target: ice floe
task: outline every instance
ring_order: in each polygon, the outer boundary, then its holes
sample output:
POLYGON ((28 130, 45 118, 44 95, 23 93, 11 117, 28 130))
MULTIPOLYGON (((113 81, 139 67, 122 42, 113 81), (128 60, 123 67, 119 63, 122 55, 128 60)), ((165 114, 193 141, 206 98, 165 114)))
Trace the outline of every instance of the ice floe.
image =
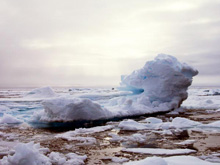
POLYGON ((34 117, 41 121, 58 121, 62 122, 78 120, 90 120, 105 119, 113 116, 111 112, 104 108, 103 108, 98 104, 88 99, 74 98, 73 99, 69 98, 65 98, 61 97, 61 98, 48 99, 43 102, 43 105, 45 110, 41 113, 36 113, 34 117))
POLYGON ((38 88, 34 89, 31 91, 27 93, 26 93, 24 97, 29 98, 48 98, 57 96, 57 95, 53 90, 51 87, 41 87, 43 88, 38 88))
POLYGON ((49 155, 50 160, 52 164, 65 165, 80 165, 85 164, 84 162, 87 158, 87 156, 86 155, 82 156, 78 155, 74 153, 69 153, 65 155, 58 152, 51 152, 49 155))
POLYGON ((14 151, 12 155, 4 156, 3 159, 0 159, 0 164, 3 165, 50 165, 54 164, 65 165, 79 165, 86 164, 83 162, 87 159, 86 155, 81 156, 74 153, 69 153, 65 155, 61 153, 55 152, 53 152, 49 153, 49 149, 47 148, 42 148, 39 143, 35 144, 33 143, 35 142, 30 142, 28 143, 19 143, 19 144, 15 146, 14 151))
POLYGON ((19 144, 15 147, 15 151, 14 155, 10 156, 4 156, 2 160, 0 160, 0 164, 5 165, 13 165, 18 164, 27 165, 34 164, 39 165, 37 164, 51 165, 50 159, 44 155, 41 151, 40 144, 34 144, 34 142, 29 142, 31 143, 23 144, 24 143, 19 144))
POLYGON ((148 135, 144 134, 136 133, 129 136, 118 136, 118 135, 113 133, 109 133, 109 137, 110 135, 111 137, 110 141, 113 142, 125 142, 123 141, 128 142, 138 143, 142 143, 146 142, 147 136, 148 135))
MULTIPOLYGON (((200 122, 194 121, 186 118, 180 117, 176 117, 170 122, 162 122, 159 120, 161 122, 150 123, 151 122, 145 123, 140 123, 131 119, 125 120, 120 122, 118 126, 120 129, 125 130, 135 131, 140 130, 145 130, 149 129, 152 130, 156 130, 163 129, 161 130, 176 129, 195 128, 215 128, 215 127, 219 128, 220 126, 220 121, 218 121, 212 122, 208 124, 204 124, 200 122)), ((146 121, 149 119, 146 119, 142 121, 146 121)), ((156 121, 156 119, 153 120, 156 121)))
POLYGON ((197 165, 216 165, 216 163, 212 163, 207 161, 205 161, 193 156, 172 156, 170 157, 165 158, 157 157, 149 157, 139 161, 134 161, 126 163, 124 164, 127 165, 144 165, 148 164, 163 165, 190 165, 188 164, 197 165))
POLYGON ((165 156, 174 155, 180 155, 194 153, 196 152, 196 150, 188 149, 169 149, 153 148, 126 148, 121 150, 124 152, 138 153, 143 154, 158 155, 167 155, 165 156))

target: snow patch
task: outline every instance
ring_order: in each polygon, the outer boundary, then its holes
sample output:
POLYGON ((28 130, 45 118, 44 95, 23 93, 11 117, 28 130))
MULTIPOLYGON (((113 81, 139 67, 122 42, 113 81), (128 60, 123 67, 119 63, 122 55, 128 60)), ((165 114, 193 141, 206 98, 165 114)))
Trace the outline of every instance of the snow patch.
POLYGON ((15 124, 22 123, 22 121, 9 114, 5 114, 5 112, 1 118, 0 116, 0 124, 15 124))
POLYGON ((121 150, 125 152, 138 153, 143 154, 158 155, 167 155, 165 156, 173 155, 177 155, 186 154, 195 153, 196 151, 197 150, 187 149, 168 149, 152 148, 125 148, 127 149, 123 149, 121 150))
POLYGON ((91 120, 104 119, 108 118, 112 116, 112 113, 110 112, 106 109, 101 107, 99 104, 95 103, 88 99, 74 98, 73 99, 69 98, 65 98, 61 97, 63 98, 57 98, 44 100, 43 104, 44 108, 44 112, 39 114, 35 114, 35 118, 37 118, 41 121, 50 121, 48 122, 57 121, 62 122, 78 120, 91 120))
POLYGON ((0 164, 5 165, 13 165, 17 164, 28 165, 32 164, 39 165, 37 164, 47 165, 51 165, 50 159, 43 154, 40 150, 41 150, 39 142, 38 144, 34 144, 34 142, 29 142, 31 143, 23 144, 24 143, 18 144, 15 148, 15 154, 12 156, 4 156, 2 160, 0 160, 0 164))
POLYGON ((197 165, 214 165, 217 163, 213 163, 206 161, 205 161, 193 156, 173 156, 165 158, 157 157, 148 157, 142 160, 138 161, 134 161, 126 163, 124 164, 127 165, 144 165, 149 164, 149 165, 153 164, 158 165, 186 165, 190 164, 197 165))
POLYGON ((51 87, 43 87, 41 88, 37 88, 27 93, 24 97, 31 98, 46 98, 58 96, 56 94, 51 87))

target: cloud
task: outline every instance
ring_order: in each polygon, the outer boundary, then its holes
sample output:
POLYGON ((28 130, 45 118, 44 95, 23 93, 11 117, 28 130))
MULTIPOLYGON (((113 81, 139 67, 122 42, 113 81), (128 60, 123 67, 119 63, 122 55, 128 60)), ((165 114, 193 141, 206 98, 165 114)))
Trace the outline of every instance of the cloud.
POLYGON ((31 1, 24 0, 18 1, 1 0, 0 5, 0 78, 1 76, 0 86, 25 86, 54 85, 72 85, 76 84, 87 85, 117 85, 121 74, 129 74, 132 70, 140 68, 147 60, 151 60, 159 53, 165 53, 173 55, 181 60, 191 64, 200 71, 200 73, 194 85, 199 84, 216 84, 213 79, 218 79, 220 74, 219 65, 220 20, 218 16, 220 15, 220 4, 218 0, 208 1, 210 0, 180 1, 169 0, 147 1, 117 0, 109 1, 87 0, 83 1, 71 0, 62 1, 54 0, 50 0, 43 2, 35 0, 31 1))

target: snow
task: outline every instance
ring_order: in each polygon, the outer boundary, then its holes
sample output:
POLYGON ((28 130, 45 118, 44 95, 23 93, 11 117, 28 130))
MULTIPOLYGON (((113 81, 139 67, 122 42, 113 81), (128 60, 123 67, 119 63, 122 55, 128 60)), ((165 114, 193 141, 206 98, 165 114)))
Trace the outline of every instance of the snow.
POLYGON ((168 149, 152 148, 126 148, 121 150, 125 152, 137 153, 144 154, 159 155, 167 155, 165 156, 173 155, 177 155, 186 154, 195 153, 196 151, 197 150, 187 149, 168 149))
POLYGON ((195 143, 193 142, 197 142, 194 140, 186 140, 178 143, 174 143, 176 144, 185 146, 183 145, 189 145, 195 143))
POLYGON ((31 98, 42 98, 55 97, 56 95, 56 94, 51 87, 44 87, 40 88, 37 88, 27 93, 24 97, 31 98))
POLYGON ((158 157, 148 157, 142 160, 138 161, 134 161, 126 163, 124 164, 127 165, 144 165, 149 164, 149 165, 153 164, 158 165, 190 165, 188 164, 197 165, 216 165, 216 163, 212 163, 207 161, 205 161, 193 156, 173 156, 164 158, 158 157))
POLYGON ((105 125, 107 126, 100 126, 89 128, 82 128, 76 129, 73 131, 68 131, 64 133, 59 134, 54 137, 58 138, 61 138, 70 139, 75 136, 80 135, 85 135, 92 134, 105 131, 112 129, 115 126, 109 125, 105 125))
POLYGON ((173 119, 172 122, 173 127, 178 128, 193 127, 198 125, 202 125, 201 124, 200 122, 193 121, 189 119, 180 117, 177 117, 173 119))
POLYGON ((122 80, 121 85, 127 90, 131 89, 135 93, 140 93, 139 91, 144 92, 138 96, 137 104, 129 105, 133 109, 140 109, 140 107, 145 108, 145 113, 147 113, 146 107, 152 107, 157 109, 158 111, 167 110, 178 108, 182 101, 187 98, 187 88, 191 85, 192 81, 192 77, 198 74, 198 71, 188 65, 184 63, 180 63, 175 57, 168 55, 163 54, 159 54, 154 60, 146 63, 143 68, 135 71, 131 74, 127 76, 122 76, 122 80))
POLYGON ((146 126, 143 124, 137 122, 131 119, 127 119, 129 120, 125 120, 119 123, 118 127, 122 129, 123 130, 130 130, 131 131, 142 130, 146 129, 146 126))
POLYGON ((75 145, 82 146, 92 145, 96 144, 96 138, 90 137, 83 137, 75 136, 77 137, 65 136, 56 136, 58 139, 58 137, 64 139, 68 140, 69 141, 75 141, 80 142, 75 145))
POLYGON ((0 116, 0 124, 15 124, 22 123, 22 121, 9 114, 5 114, 5 112, 1 118, 0 116))
POLYGON ((146 142, 147 138, 147 135, 145 134, 136 133, 129 136, 118 136, 118 135, 113 133, 109 133, 109 136, 113 137, 109 140, 112 142, 127 142, 138 143, 142 143, 146 142))
POLYGON ((1 105, 0 106, 0 113, 5 112, 10 110, 7 106, 1 105))
POLYGON ((27 165, 33 164, 31 165, 41 165, 39 164, 46 165, 51 165, 50 160, 49 158, 44 155, 44 154, 40 152, 40 144, 34 144, 34 142, 29 142, 31 143, 23 144, 18 144, 15 148, 15 154, 12 156, 4 156, 2 160, 0 160, 0 164, 5 165, 14 165, 18 164, 27 165))
POLYGON ((152 124, 156 124, 164 122, 161 120, 161 119, 153 117, 149 117, 144 120, 141 121, 144 122, 152 124))
POLYGON ((152 165, 168 165, 164 159, 159 157, 149 157, 143 160, 137 161, 136 161, 125 163, 125 165, 149 165, 147 164, 152 165))
POLYGON ((35 142, 31 142, 27 143, 20 143, 15 147, 15 151, 13 155, 4 156, 3 159, 0 160, 0 164, 3 165, 50 165, 54 164, 63 165, 80 165, 85 164, 84 162, 87 158, 87 156, 85 155, 81 156, 74 153, 69 153, 65 155, 61 153, 56 152, 52 152, 46 156, 45 154, 49 152, 49 149, 47 148, 41 148, 39 143, 35 144, 33 143, 35 142))
POLYGON ((207 93, 203 91, 209 91, 213 90, 215 91, 220 89, 202 88, 193 88, 188 91, 189 92, 189 96, 188 99, 183 102, 182 107, 188 109, 201 109, 208 110, 206 109, 212 110, 216 110, 220 108, 220 99, 219 95, 207 95, 207 93))
POLYGON ((82 156, 78 155, 74 153, 69 153, 65 155, 57 152, 51 152, 49 155, 49 157, 51 161, 52 164, 65 165, 80 165, 85 164, 84 162, 87 158, 87 156, 86 155, 82 156))
POLYGON ((74 98, 68 98, 60 97, 62 98, 57 98, 44 100, 43 104, 45 111, 44 109, 43 113, 39 113, 35 114, 35 118, 38 118, 38 120, 43 121, 58 121, 62 122, 78 120, 91 120, 104 119, 108 118, 112 116, 112 113, 107 110, 103 108, 98 104, 88 99, 74 98))
POLYGON ((59 138, 65 139, 69 141, 76 141, 80 142, 75 145, 91 145, 96 144, 96 138, 90 137, 81 137, 77 135, 85 135, 92 134, 96 133, 101 132, 112 129, 114 127, 110 125, 105 125, 107 126, 101 126, 90 128, 80 128, 73 131, 68 131, 64 133, 59 134, 54 137, 59 138))
MULTIPOLYGON (((220 121, 216 121, 208 124, 203 124, 199 122, 191 120, 186 118, 180 117, 176 117, 170 122, 160 122, 163 121, 156 118, 154 118, 142 120, 142 122, 145 122, 151 120, 154 122, 142 123, 140 123, 135 121, 131 119, 125 120, 120 122, 118 126, 120 129, 124 130, 128 130, 133 131, 150 129, 153 130, 157 130, 162 129, 163 131, 166 130, 171 129, 175 129, 194 128, 209 128, 207 127, 215 128, 215 127, 219 128, 220 126, 220 121)), ((159 133, 170 134, 170 132, 166 132, 157 132, 159 133)))

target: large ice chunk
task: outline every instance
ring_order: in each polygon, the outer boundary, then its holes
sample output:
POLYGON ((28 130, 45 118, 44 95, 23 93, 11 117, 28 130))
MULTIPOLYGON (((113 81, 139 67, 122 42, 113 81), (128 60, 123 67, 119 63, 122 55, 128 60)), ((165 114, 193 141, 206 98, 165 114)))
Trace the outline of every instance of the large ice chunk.
POLYGON ((140 103, 145 104, 142 102, 148 102, 158 104, 168 102, 173 103, 168 105, 170 109, 177 108, 187 97, 187 88, 191 85, 192 81, 192 77, 198 74, 198 71, 185 63, 180 63, 175 57, 168 55, 163 54, 159 54, 154 60, 146 63, 143 68, 135 71, 131 74, 127 76, 122 76, 122 80, 121 85, 124 89, 134 91, 134 93, 142 92, 139 99, 143 98, 140 103))

